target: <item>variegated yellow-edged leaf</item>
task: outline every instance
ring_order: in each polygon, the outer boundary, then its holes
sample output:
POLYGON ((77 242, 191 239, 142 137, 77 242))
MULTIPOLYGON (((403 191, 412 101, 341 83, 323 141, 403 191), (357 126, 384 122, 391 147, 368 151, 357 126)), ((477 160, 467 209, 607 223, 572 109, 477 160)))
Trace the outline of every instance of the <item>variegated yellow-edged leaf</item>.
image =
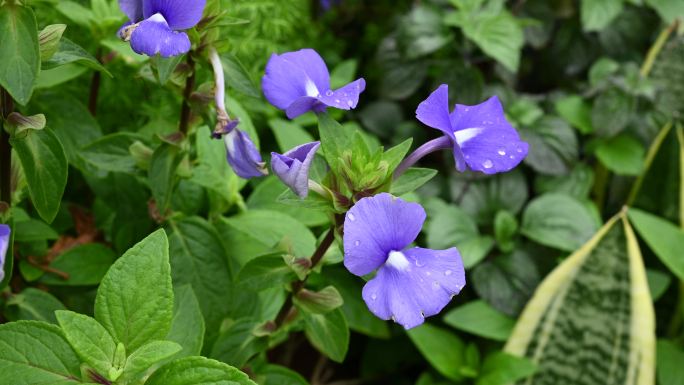
POLYGON ((562 384, 585 385, 607 384, 618 385, 653 385, 655 381, 654 369, 655 349, 655 318, 648 287, 645 270, 637 241, 623 211, 605 224, 594 237, 557 267, 541 284, 523 312, 504 350, 509 353, 531 359, 538 366, 535 374, 524 380, 518 381, 517 385, 555 385, 562 384))

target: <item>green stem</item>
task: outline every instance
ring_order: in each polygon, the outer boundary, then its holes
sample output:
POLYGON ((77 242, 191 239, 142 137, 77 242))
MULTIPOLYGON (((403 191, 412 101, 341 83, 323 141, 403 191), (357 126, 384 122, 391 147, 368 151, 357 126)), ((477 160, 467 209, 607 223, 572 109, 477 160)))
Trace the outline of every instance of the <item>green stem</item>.
MULTIPOLYGON (((289 294, 285 302, 281 308, 274 321, 276 330, 281 327, 291 312, 294 304, 293 302, 293 298, 304 286, 308 277, 297 281, 292 284, 292 290, 289 294)), ((315 268, 322 259, 325 254, 334 241, 335 237, 336 226, 332 226, 324 238, 315 251, 310 259, 311 263, 310 269, 315 268)), ((335 221, 339 221, 337 217, 335 221)))
POLYGON ((626 206, 631 206, 635 201, 644 181, 645 177, 649 170, 664 140, 669 133, 672 127, 672 122, 667 122, 661 129, 653 141, 649 149, 644 163, 644 167, 637 179, 635 181, 626 202, 626 206))
POLYGON ((680 21, 676 20, 674 22, 661 32, 656 40, 649 50, 645 60, 640 70, 641 77, 648 77, 652 69, 656 59, 658 55, 667 41, 670 35, 677 29, 679 22, 680 21))
POLYGON ((12 193, 11 188, 11 147, 9 141, 9 134, 4 129, 4 123, 6 119, 13 110, 13 101, 10 95, 4 89, 0 87, 0 201, 4 201, 9 205, 11 205, 11 197, 12 193))
POLYGON ((599 211, 602 213, 605 202, 605 197, 609 176, 610 178, 610 173, 605 166, 601 162, 597 162, 595 166, 595 182, 593 190, 594 196, 594 201, 599 211))

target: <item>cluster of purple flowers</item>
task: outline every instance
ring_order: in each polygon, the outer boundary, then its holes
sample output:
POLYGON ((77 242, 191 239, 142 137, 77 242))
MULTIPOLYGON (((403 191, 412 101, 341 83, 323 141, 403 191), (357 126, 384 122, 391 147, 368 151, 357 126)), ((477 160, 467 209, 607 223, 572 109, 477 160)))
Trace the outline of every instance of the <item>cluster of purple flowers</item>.
MULTIPOLYGON (((423 323, 426 317, 439 313, 465 285, 465 274, 461 257, 457 249, 438 250, 410 247, 420 232, 426 217, 425 211, 418 203, 410 203, 386 193, 360 199, 346 214, 344 224, 344 265, 352 273, 360 277, 376 272, 363 288, 363 298, 372 313, 385 320, 392 319, 408 329, 423 323)), ((495 96, 476 106, 458 105, 449 111, 448 85, 440 85, 416 110, 416 118, 426 125, 441 131, 441 136, 420 146, 399 165, 394 174, 396 178, 426 155, 437 150, 448 149, 452 151, 456 169, 462 172, 468 169, 488 174, 506 172, 517 166, 527 156, 528 146, 506 120, 500 100, 495 96)), ((266 99, 292 119, 308 112, 323 113, 330 107, 345 110, 355 109, 367 83, 362 77, 337 90, 331 90, 329 70, 320 55, 311 48, 298 51, 271 55, 262 80, 262 88, 266 99)), ((201 19, 205 0, 119 0, 122 9, 131 20, 120 29, 120 36, 129 41, 136 52, 149 55, 174 56, 187 52, 191 45, 187 34, 181 31, 194 27, 201 19)), ((217 53, 211 49, 210 56, 215 74, 218 124, 213 136, 224 139, 229 163, 238 176, 246 178, 264 176, 267 172, 259 152, 247 133, 237 129, 238 121, 230 119, 225 109, 223 72, 217 53)), ((272 153, 271 169, 300 198, 306 198, 313 181, 309 181, 309 171, 321 142, 312 142, 298 146, 283 154, 272 153)), ((5 245, 0 228, 0 252, 5 245)))

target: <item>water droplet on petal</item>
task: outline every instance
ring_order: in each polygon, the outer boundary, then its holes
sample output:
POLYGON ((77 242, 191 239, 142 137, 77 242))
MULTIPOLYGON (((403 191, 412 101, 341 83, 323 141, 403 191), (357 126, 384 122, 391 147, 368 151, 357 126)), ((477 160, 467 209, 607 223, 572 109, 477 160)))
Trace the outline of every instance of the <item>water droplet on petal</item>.
POLYGON ((415 261, 415 265, 418 267, 422 267, 425 266, 425 263, 422 263, 414 257, 415 261))
POLYGON ((515 156, 514 155, 510 155, 509 158, 511 159, 515 159, 515 156))
POLYGON ((355 220, 355 216, 351 213, 348 213, 347 216, 348 217, 350 221, 354 221, 355 220))
POLYGON ((332 90, 328 90, 327 92, 326 90, 326 96, 331 96, 333 95, 333 91, 332 90))
POLYGON ((433 291, 434 290, 436 290, 440 288, 440 283, 436 281, 435 280, 432 284, 433 291))
POLYGON ((425 274, 427 275, 425 276, 431 276, 431 272, 429 271, 428 270, 425 274))
POLYGON ((348 100, 347 103, 348 106, 351 107, 352 107, 354 103, 353 102, 352 100, 348 100))
POLYGON ((448 276, 452 274, 452 271, 450 270, 446 270, 444 273, 444 275, 448 276))
POLYGON ((375 293, 371 295, 371 299, 374 300, 378 299, 377 298, 377 296, 375 293))
POLYGON ((499 149, 498 152, 498 154, 502 156, 506 155, 506 151, 503 149, 499 149))
POLYGON ((522 153, 523 152, 522 148, 518 148, 517 151, 518 153, 522 153))
POLYGON ((360 241, 358 240, 354 242, 355 247, 356 246, 359 246, 360 245, 360 241))
POLYGON ((482 165, 485 169, 489 169, 493 167, 493 162, 490 160, 488 159, 484 161, 482 165))
POLYGON ((465 155, 465 159, 470 159, 470 155, 465 155))
POLYGON ((335 103, 338 103, 339 105, 340 101, 339 99, 335 99, 335 103))

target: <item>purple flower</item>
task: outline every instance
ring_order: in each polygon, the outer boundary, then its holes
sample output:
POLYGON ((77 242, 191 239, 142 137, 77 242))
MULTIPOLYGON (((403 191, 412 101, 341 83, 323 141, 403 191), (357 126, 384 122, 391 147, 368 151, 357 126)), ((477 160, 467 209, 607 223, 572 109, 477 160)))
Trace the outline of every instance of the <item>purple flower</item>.
POLYGON ((419 105, 416 111, 417 119, 429 126, 442 131, 449 140, 453 151, 457 169, 462 172, 466 170, 466 166, 472 170, 490 174, 508 171, 514 168, 526 157, 528 150, 528 144, 522 141, 514 128, 506 121, 503 109, 499 99, 495 96, 480 104, 474 106, 456 105, 454 110, 449 114, 448 97, 448 85, 442 85, 419 105))
POLYGON ((320 146, 320 142, 312 142, 298 146, 283 154, 272 152, 272 157, 271 166, 274 172, 281 180, 285 184, 300 197, 304 198, 308 195, 309 187, 309 169, 316 153, 320 146))
POLYGON ((10 238, 11 230, 9 226, 4 224, 0 224, 0 283, 4 278, 4 265, 7 251, 9 247, 10 238))
POLYGON ((259 177, 269 174, 259 152, 247 133, 235 128, 223 136, 226 149, 228 162, 236 174, 241 177, 246 179, 254 177, 259 177))
POLYGON ((126 41, 130 41, 132 49, 139 54, 145 54, 149 56, 154 56, 158 54, 163 57, 175 56, 189 52, 191 44, 187 34, 180 31, 192 28, 201 20, 206 0, 119 0, 120 9, 131 19, 119 30, 119 36, 126 41))
POLYGON ((422 324, 425 317, 437 314, 446 306, 454 295, 458 294, 465 285, 465 272, 459 252, 455 247, 445 250, 433 250, 416 247, 406 248, 413 242, 420 232, 426 216, 424 209, 418 203, 408 203, 385 192, 376 196, 360 199, 346 214, 344 225, 344 264, 352 274, 363 276, 377 270, 375 277, 364 285, 362 295, 364 300, 372 313, 382 319, 391 319, 408 329, 422 324))
POLYGON ((365 80, 361 78, 335 91, 330 89, 330 77, 328 69, 323 60, 317 52, 311 49, 303 49, 298 51, 285 53, 280 55, 273 54, 269 60, 262 82, 262 88, 266 98, 270 103, 280 109, 285 110, 288 118, 292 119, 309 111, 324 112, 328 106, 349 111, 356 107, 360 93, 365 90, 365 80))

